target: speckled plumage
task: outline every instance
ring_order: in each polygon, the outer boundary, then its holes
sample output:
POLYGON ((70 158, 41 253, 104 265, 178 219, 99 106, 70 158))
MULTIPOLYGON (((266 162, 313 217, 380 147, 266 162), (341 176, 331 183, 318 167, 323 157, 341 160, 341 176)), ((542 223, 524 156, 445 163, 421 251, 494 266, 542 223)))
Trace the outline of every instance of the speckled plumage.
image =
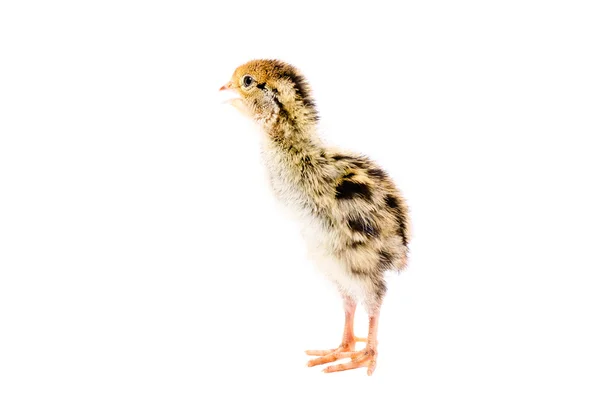
POLYGON ((263 157, 274 195, 298 216, 308 243, 310 255, 318 266, 338 287, 345 299, 355 302, 362 301, 370 315, 377 314, 386 290, 384 276, 387 270, 402 270, 407 264, 408 245, 410 241, 410 224, 407 206, 403 197, 386 172, 366 156, 337 149, 324 143, 317 134, 318 113, 307 82, 295 67, 277 60, 253 60, 237 68, 230 83, 225 87, 238 91, 241 97, 232 104, 257 121, 263 130, 263 157))

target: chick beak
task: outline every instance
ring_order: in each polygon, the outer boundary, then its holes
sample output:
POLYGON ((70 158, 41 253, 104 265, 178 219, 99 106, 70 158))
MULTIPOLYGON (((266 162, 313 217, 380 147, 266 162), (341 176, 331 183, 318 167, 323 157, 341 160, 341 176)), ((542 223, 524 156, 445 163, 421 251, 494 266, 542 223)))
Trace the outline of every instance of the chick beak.
POLYGON ((231 81, 221 87, 219 90, 220 91, 231 90, 233 88, 232 83, 231 81))
POLYGON ((225 91, 230 98, 223 101, 222 103, 231 105, 239 111, 245 116, 250 117, 251 115, 247 107, 244 103, 242 99, 231 81, 219 88, 219 91, 225 91))
POLYGON ((219 90, 219 91, 224 93, 222 94, 227 99, 222 102, 227 104, 227 103, 231 104, 232 100, 239 99, 239 94, 230 80, 229 82, 222 86, 219 90))

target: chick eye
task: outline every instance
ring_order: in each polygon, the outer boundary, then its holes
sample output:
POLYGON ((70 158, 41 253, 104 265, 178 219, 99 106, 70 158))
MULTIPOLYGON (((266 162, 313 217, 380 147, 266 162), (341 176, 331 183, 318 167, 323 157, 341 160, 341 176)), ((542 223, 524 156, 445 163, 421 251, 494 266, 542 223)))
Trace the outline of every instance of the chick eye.
POLYGON ((247 75, 243 77, 243 84, 245 87, 249 87, 253 82, 254 80, 251 76, 247 75))

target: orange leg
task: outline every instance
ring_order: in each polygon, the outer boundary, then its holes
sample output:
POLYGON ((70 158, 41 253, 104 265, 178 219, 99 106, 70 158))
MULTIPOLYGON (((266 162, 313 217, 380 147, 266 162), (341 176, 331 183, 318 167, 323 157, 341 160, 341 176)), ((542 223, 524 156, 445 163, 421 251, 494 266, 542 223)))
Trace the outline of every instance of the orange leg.
POLYGON ((354 353, 350 356, 351 360, 350 362, 334 365, 325 368, 323 372, 335 372, 358 368, 363 367, 367 367, 367 374, 371 376, 374 371, 376 366, 377 352, 377 331, 379 315, 378 309, 374 314, 369 317, 369 330, 366 347, 362 350, 354 353))
POLYGON ((366 338, 357 338, 354 334, 354 318, 356 307, 355 301, 348 297, 344 297, 345 322, 342 342, 338 348, 325 350, 307 350, 306 353, 313 356, 319 356, 321 357, 309 361, 307 365, 310 367, 335 361, 342 358, 347 358, 357 354, 355 351, 355 346, 356 342, 365 342, 366 338))
POLYGON ((371 317, 369 331, 369 338, 359 338, 354 335, 354 316, 356 307, 356 303, 350 298, 346 297, 344 300, 345 312, 345 323, 341 346, 335 349, 323 350, 309 350, 305 352, 309 355, 321 356, 320 357, 309 361, 307 366, 311 367, 317 365, 325 364, 345 358, 350 358, 353 360, 348 363, 332 366, 325 368, 325 372, 333 372, 365 366, 369 366, 368 375, 372 373, 375 367, 376 349, 376 336, 378 315, 371 317), (356 342, 367 342, 367 347, 360 351, 355 351, 356 342))

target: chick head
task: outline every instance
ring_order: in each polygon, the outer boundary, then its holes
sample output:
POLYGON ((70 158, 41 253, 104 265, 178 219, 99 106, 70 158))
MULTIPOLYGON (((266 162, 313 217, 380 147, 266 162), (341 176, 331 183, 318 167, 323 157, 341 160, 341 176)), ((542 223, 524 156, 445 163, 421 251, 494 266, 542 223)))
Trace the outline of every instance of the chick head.
POLYGON ((229 101, 239 110, 257 120, 269 123, 283 118, 296 123, 316 122, 317 114, 311 94, 311 89, 302 74, 294 67, 282 61, 261 59, 250 61, 238 67, 234 72, 230 81, 220 89, 234 91, 239 97, 229 101))

